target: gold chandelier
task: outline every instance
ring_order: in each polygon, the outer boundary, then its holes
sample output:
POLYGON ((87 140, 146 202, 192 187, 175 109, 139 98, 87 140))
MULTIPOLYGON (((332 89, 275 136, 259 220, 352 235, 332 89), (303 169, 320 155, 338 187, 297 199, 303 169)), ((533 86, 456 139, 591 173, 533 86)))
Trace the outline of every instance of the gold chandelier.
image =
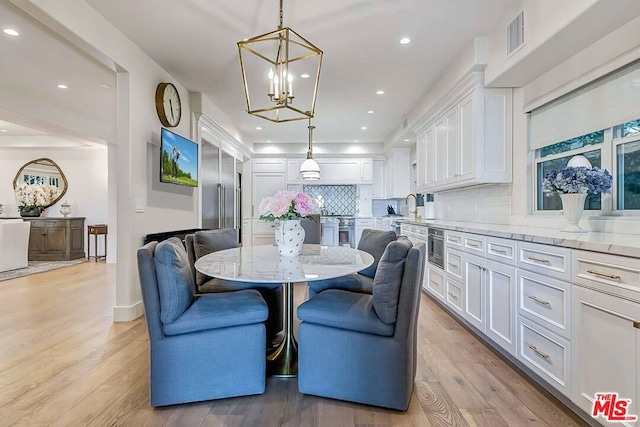
POLYGON ((323 52, 314 45, 290 28, 283 26, 283 0, 280 0, 280 19, 278 29, 271 32, 238 42, 238 47, 247 104, 248 113, 275 122, 285 122, 312 118, 314 114, 323 52))

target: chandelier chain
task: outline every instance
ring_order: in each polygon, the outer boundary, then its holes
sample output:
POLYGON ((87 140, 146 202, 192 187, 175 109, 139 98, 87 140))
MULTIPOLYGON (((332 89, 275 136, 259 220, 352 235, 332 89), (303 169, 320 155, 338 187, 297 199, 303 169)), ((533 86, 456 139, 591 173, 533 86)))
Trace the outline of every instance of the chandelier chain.
POLYGON ((283 27, 283 0, 280 0, 280 7, 279 14, 280 12, 279 19, 280 19, 279 24, 279 29, 282 29, 283 27))

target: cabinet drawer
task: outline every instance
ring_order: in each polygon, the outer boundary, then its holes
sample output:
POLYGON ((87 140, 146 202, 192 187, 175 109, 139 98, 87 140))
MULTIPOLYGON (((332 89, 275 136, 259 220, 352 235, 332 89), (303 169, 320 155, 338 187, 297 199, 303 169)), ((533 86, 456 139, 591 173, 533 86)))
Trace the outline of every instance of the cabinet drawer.
POLYGON ((532 320, 536 321, 556 333, 567 338, 570 336, 570 299, 571 284, 559 280, 533 273, 520 270, 518 274, 518 313, 532 320))
POLYGON ((462 237, 462 233, 455 232, 453 231, 447 231, 449 230, 445 231, 445 240, 447 247, 449 247, 462 250, 462 244, 463 240, 462 237))
POLYGON ((273 234, 275 229, 275 223, 273 222, 267 222, 258 220, 254 220, 253 222, 253 226, 252 228, 253 234, 273 234))
POLYGON ((416 230, 417 235, 426 241, 428 233, 428 228, 423 226, 418 226, 417 225, 416 230))
POLYGON ((569 382, 570 376, 570 343, 565 339, 532 323, 519 316, 518 352, 517 356, 519 360, 564 394, 570 397, 570 386, 569 382))
POLYGON ((453 309, 461 314, 462 314, 462 300, 463 294, 462 289, 462 285, 451 279, 447 277, 446 280, 446 304, 453 309))
POLYGON ((427 290, 433 295, 441 300, 445 301, 445 283, 444 272, 441 270, 433 268, 428 268, 429 274, 427 285, 427 290))
POLYGON ((569 281, 571 280, 571 250, 566 248, 525 242, 519 242, 518 247, 518 267, 524 269, 532 271, 549 276, 569 281))
POLYGON ((355 222, 357 227, 364 228, 368 228, 372 229, 374 226, 374 220, 372 219, 356 219, 355 222))
POLYGON ((513 240, 503 239, 492 237, 486 237, 486 258, 491 259, 506 264, 516 266, 517 262, 517 242, 513 240))
POLYGON ((640 259, 629 258, 617 256, 576 250, 573 253, 573 282, 579 284, 616 295, 631 299, 636 301, 640 301, 640 259))
POLYGON ((484 236, 473 234, 463 234, 463 251, 484 257, 486 242, 484 236))
POLYGON ((445 268, 447 275, 451 276, 459 281, 463 281, 463 266, 462 253, 458 251, 451 249, 447 249, 445 256, 445 268))

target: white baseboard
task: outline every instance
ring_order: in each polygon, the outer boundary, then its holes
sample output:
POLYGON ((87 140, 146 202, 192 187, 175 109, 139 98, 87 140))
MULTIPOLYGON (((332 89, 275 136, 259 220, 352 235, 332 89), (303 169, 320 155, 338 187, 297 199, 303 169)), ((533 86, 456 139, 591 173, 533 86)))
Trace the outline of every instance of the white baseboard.
POLYGON ((144 307, 142 301, 137 302, 137 303, 130 306, 114 306, 113 315, 113 322, 126 322, 131 321, 136 319, 144 314, 144 307))

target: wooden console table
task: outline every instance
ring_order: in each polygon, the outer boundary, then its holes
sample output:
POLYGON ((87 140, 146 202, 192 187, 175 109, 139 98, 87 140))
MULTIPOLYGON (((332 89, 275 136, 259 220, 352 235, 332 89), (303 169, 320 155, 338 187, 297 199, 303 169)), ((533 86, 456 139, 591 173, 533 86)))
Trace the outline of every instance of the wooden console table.
POLYGON ((21 218, 31 223, 29 242, 28 259, 34 261, 58 261, 78 259, 85 257, 84 248, 84 217, 61 217, 57 218, 21 218))

